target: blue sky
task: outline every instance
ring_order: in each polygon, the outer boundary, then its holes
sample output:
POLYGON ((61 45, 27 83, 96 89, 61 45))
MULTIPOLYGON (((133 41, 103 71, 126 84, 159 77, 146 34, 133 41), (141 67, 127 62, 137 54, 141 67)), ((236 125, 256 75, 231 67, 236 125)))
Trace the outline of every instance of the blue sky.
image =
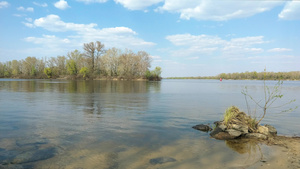
POLYGON ((185 76, 205 76, 216 75, 220 73, 227 73, 253 71, 262 72, 266 66, 267 71, 300 71, 300 1, 261 0, 241 1, 235 0, 231 1, 223 0, 135 0, 51 0, 45 1, 15 0, 0 1, 0 62, 24 59, 28 56, 34 56, 38 58, 48 58, 66 54, 76 49, 82 51, 83 43, 95 41, 100 41, 105 44, 106 49, 113 47, 124 49, 131 49, 135 51, 144 50, 152 56, 152 67, 159 66, 163 69, 162 77, 185 76))

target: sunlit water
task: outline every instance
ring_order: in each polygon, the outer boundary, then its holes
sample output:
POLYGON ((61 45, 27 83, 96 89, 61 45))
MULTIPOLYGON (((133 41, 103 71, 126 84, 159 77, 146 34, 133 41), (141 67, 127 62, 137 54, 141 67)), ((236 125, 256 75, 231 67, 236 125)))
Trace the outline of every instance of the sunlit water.
MULTIPOLYGON (((55 80, 30 80, 0 79, 0 168, 130 168, 200 168, 214 168, 247 167, 252 166, 263 158, 272 158, 273 151, 270 147, 254 143, 234 143, 211 139, 208 134, 192 129, 193 124, 208 124, 221 119, 226 108, 234 104, 247 112, 244 96, 240 93, 246 85, 250 94, 257 100, 263 99, 263 81, 248 81, 186 80, 163 80, 159 82, 129 81, 77 81, 55 80), (161 157, 166 160, 155 164, 149 161, 161 157), (169 161, 165 159, 174 159, 169 161)), ((279 113, 283 110, 299 105, 300 95, 300 81, 285 81, 282 88, 283 97, 271 106, 281 105, 295 98, 295 102, 279 109, 270 109, 262 124, 271 124, 277 128, 279 134, 291 136, 295 135, 300 136, 300 109, 287 113, 279 113)), ((248 100, 251 108, 259 115, 261 109, 248 100)), ((267 85, 273 86, 277 81, 267 81, 267 85)))

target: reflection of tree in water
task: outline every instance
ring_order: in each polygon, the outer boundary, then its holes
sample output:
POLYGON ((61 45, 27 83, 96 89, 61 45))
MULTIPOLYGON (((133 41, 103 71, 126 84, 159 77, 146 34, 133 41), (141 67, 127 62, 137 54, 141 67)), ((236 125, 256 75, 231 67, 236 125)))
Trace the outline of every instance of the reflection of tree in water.
POLYGON ((155 81, 151 82, 148 82, 147 84, 147 88, 149 92, 159 93, 161 89, 161 81, 155 81))
POLYGON ((144 81, 99 81, 96 80, 92 81, 75 81, 68 87, 72 87, 72 90, 70 92, 76 93, 76 98, 71 98, 80 105, 83 112, 90 117, 95 117, 100 118, 100 116, 103 112, 114 113, 114 112, 119 114, 126 113, 138 113, 145 112, 148 106, 149 99, 148 95, 149 91, 159 92, 160 87, 160 83, 151 83, 144 81), (76 91, 73 90, 76 89, 76 91))
MULTIPOLYGON (((52 96, 57 100, 66 98, 70 100, 74 109, 69 111, 81 111, 90 116, 99 118, 103 111, 111 113, 111 112, 124 113, 141 113, 145 112, 148 106, 149 100, 149 93, 159 93, 161 84, 160 82, 136 81, 125 81, 120 80, 116 81, 112 80, 94 80, 90 81, 78 80, 25 80, 20 81, 16 80, 17 81, 1 81, 0 85, 11 91, 20 92, 18 91, 31 93, 40 92, 48 93, 47 97, 49 101, 52 96)), ((26 95, 31 102, 41 98, 36 95, 26 95)))
POLYGON ((21 87, 24 91, 29 92, 36 92, 38 90, 37 85, 37 81, 33 80, 28 80, 30 81, 22 81, 21 83, 21 87))
POLYGON ((225 142, 228 147, 233 150, 239 153, 240 154, 248 154, 248 156, 245 162, 245 165, 252 165, 260 161, 263 162, 264 162, 264 156, 261 149, 260 144, 261 144, 259 141, 250 139, 237 139, 235 140, 226 140, 225 142))
POLYGON ((82 88, 83 86, 84 90, 86 93, 84 101, 85 106, 84 110, 85 114, 90 115, 95 115, 95 117, 100 118, 101 112, 101 103, 97 96, 99 97, 100 95, 100 93, 95 93, 95 88, 94 81, 83 81, 82 84, 82 88))

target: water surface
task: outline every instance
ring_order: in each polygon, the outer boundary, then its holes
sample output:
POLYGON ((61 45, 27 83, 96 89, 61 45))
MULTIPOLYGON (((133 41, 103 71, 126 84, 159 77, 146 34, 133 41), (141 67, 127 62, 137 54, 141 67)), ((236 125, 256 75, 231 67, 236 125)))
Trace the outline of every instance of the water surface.
MULTIPOLYGON (((205 124, 220 120, 225 109, 233 104, 246 111, 245 99, 240 91, 246 86, 253 97, 259 100, 263 97, 263 81, 248 81, 186 80, 164 80, 160 82, 128 81, 78 81, 56 80, 30 80, 0 79, 0 164, 5 167, 36 168, 197 168, 201 166, 205 168, 247 167, 252 166, 262 159, 272 160, 275 150, 267 146, 256 143, 234 143, 211 139, 208 134, 194 130, 190 127, 201 123, 205 124), (176 160, 159 164, 150 163, 151 160, 159 157, 172 158, 176 160)), ((279 113, 284 109, 296 106, 300 99, 300 81, 286 81, 283 85, 283 98, 274 103, 274 107, 294 99, 298 101, 279 109, 270 109, 266 117, 261 123, 274 125, 278 130, 279 134, 300 136, 300 109, 290 113, 279 113)), ((273 86, 277 81, 267 81, 267 85, 273 86)), ((253 111, 256 106, 249 101, 253 111)), ((257 115, 261 110, 257 108, 257 115)))

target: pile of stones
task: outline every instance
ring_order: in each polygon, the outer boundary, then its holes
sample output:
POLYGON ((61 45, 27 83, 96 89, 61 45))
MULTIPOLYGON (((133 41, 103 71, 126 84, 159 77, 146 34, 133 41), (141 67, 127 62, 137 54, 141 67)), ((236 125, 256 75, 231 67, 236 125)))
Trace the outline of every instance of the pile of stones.
POLYGON ((254 127, 251 127, 248 123, 250 117, 246 115, 246 114, 242 112, 238 112, 240 113, 233 119, 229 122, 225 123, 224 121, 218 121, 214 122, 215 125, 213 129, 208 125, 202 124, 200 124, 192 127, 197 130, 199 130, 205 132, 210 132, 210 136, 216 139, 223 140, 230 140, 240 138, 248 138, 263 139, 265 140, 269 138, 269 137, 273 137, 277 135, 277 131, 273 126, 269 125, 258 125, 254 127))

